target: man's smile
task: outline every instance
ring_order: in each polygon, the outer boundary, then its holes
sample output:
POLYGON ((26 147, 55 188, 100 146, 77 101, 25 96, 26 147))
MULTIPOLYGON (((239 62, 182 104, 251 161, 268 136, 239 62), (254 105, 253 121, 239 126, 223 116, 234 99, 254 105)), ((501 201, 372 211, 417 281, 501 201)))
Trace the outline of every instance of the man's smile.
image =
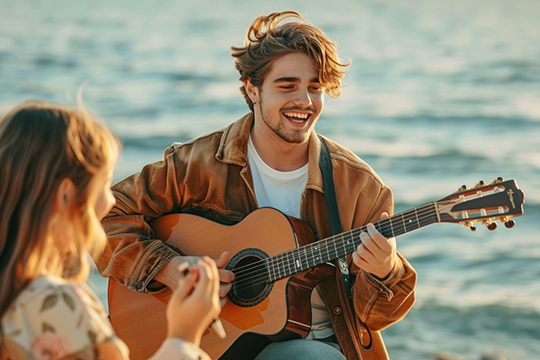
POLYGON ((283 112, 283 115, 292 122, 296 124, 303 124, 308 121, 308 120, 312 114, 308 112, 284 111, 286 112, 283 112))

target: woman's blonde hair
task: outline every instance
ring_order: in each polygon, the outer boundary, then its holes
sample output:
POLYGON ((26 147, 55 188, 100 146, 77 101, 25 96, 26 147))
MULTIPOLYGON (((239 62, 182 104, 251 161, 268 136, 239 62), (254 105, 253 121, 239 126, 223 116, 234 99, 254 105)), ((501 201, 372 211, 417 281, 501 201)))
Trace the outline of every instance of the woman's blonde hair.
MULTIPOLYGON (((295 52, 306 54, 313 62, 319 73, 319 81, 329 96, 336 98, 341 94, 341 81, 344 75, 343 67, 348 67, 350 63, 342 64, 338 56, 336 45, 318 28, 306 22, 300 14, 294 11, 274 12, 266 16, 258 16, 249 27, 242 47, 231 47, 232 55, 235 59, 235 67, 240 73, 240 81, 250 80, 253 85, 260 87, 271 68, 273 61, 284 55, 295 52)), ((243 84, 240 89, 249 107, 253 112, 253 104, 246 92, 243 84)))
POLYGON ((119 151, 119 142, 106 126, 95 120, 89 113, 79 99, 79 108, 71 108, 34 101, 23 103, 7 113, 0 121, 0 317, 6 312, 9 305, 29 282, 39 275, 52 275, 86 280, 89 271, 88 252, 94 257, 102 253, 106 240, 106 236, 94 208, 104 177, 114 167, 119 151), (60 250, 50 235, 51 224, 56 220, 53 214, 55 198, 61 182, 68 178, 74 185, 76 194, 73 206, 70 210, 72 239, 67 258, 64 249, 60 250))

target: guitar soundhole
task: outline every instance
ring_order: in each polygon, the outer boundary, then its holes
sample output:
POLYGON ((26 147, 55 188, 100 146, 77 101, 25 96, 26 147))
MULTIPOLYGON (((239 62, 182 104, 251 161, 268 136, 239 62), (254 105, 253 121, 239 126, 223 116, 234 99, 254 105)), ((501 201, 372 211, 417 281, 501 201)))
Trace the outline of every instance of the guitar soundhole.
POLYGON ((250 248, 237 253, 227 264, 226 269, 235 273, 235 280, 233 280, 231 290, 228 295, 231 302, 238 306, 245 307, 251 307, 256 305, 263 301, 270 293, 273 287, 273 283, 271 283, 264 259, 270 257, 260 249, 250 248))

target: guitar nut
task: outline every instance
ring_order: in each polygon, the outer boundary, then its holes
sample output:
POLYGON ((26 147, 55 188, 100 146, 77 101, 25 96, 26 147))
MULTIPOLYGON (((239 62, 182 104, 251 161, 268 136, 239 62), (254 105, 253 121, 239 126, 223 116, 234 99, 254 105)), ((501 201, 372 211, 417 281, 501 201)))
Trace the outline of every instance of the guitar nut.
POLYGON ((334 314, 339 315, 342 313, 342 308, 338 306, 335 306, 333 309, 334 314))

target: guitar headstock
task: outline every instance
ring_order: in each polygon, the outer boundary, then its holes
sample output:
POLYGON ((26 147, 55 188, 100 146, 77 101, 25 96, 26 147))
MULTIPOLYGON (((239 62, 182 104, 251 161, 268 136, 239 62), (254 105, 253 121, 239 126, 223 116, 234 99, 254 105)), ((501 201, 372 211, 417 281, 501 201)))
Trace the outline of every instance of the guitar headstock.
POLYGON ((441 222, 459 223, 468 227, 475 231, 475 223, 480 222, 488 227, 488 229, 493 230, 497 227, 496 220, 504 223, 507 228, 513 227, 515 222, 510 218, 523 215, 524 193, 519 188, 514 180, 503 181, 501 177, 486 185, 482 180, 472 188, 468 188, 464 185, 454 193, 436 202, 437 208, 441 222))

